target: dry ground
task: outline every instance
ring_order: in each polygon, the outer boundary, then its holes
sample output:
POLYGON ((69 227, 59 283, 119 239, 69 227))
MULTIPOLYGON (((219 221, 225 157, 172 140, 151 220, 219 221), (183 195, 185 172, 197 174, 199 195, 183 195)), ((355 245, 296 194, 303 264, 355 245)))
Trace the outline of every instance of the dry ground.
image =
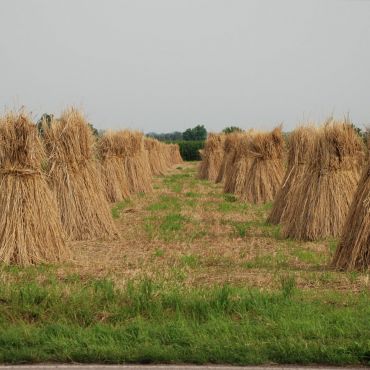
MULTIPOLYGON (((294 277, 298 287, 303 289, 363 291, 370 289, 369 273, 351 272, 347 273, 334 271, 328 266, 337 243, 336 239, 305 243, 281 238, 279 227, 266 224, 265 220, 272 204, 256 206, 240 202, 232 195, 222 194, 222 185, 196 179, 196 163, 186 163, 178 167, 165 177, 154 178, 154 192, 150 194, 140 194, 127 201, 112 206, 112 211, 121 238, 116 241, 72 242, 73 260, 69 263, 57 266, 47 266, 47 270, 52 269, 60 279, 71 279, 75 276, 84 279, 92 277, 109 277, 119 285, 124 284, 127 280, 145 276, 173 284, 199 286, 229 283, 236 285, 273 289, 281 285, 281 281, 286 277, 294 277)), ((30 270, 25 269, 11 275, 8 268, 2 268, 2 279, 18 279, 30 270)), ((43 279, 43 269, 34 269, 37 279, 43 279)))

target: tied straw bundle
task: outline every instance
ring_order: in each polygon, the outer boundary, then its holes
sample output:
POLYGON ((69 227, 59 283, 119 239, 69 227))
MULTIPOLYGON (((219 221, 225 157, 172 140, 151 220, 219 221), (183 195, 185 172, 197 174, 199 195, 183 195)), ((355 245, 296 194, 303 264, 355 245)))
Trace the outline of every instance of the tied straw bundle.
POLYGON ((307 170, 290 196, 290 206, 286 209, 283 221, 283 236, 303 240, 315 240, 328 237, 339 237, 341 232, 360 177, 363 157, 363 146, 361 140, 349 123, 330 120, 318 130, 318 134, 313 137, 314 150, 310 161, 307 165, 307 170))
POLYGON ((50 125, 44 124, 44 141, 48 156, 48 167, 49 183, 57 202, 61 216, 62 224, 66 234, 70 240, 89 240, 99 238, 113 239, 117 235, 107 200, 106 199, 94 156, 94 138, 91 130, 82 114, 77 110, 72 108, 65 111, 59 120, 53 119, 50 125))
POLYGON ((69 251, 64 242, 64 237, 56 205, 41 169, 41 164, 45 157, 44 151, 38 135, 37 128, 25 113, 10 113, 0 119, 0 202, 1 206, 0 221, 0 260, 7 264, 17 264, 23 266, 40 263, 46 263, 64 261, 69 255, 69 251))
POLYGON ((106 197, 109 202, 118 202, 129 197, 130 193, 129 188, 129 184, 124 167, 125 149, 125 142, 120 134, 116 132, 108 131, 98 140, 98 150, 100 161, 100 169, 103 186, 105 191, 106 197))

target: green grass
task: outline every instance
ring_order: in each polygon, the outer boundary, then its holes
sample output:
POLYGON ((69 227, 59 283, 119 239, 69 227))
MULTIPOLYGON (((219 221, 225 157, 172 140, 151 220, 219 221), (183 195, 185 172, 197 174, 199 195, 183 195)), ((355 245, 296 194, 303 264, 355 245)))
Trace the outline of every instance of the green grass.
POLYGON ((312 250, 303 249, 302 247, 295 250, 294 249, 293 255, 295 255, 300 261, 313 265, 320 266, 324 264, 326 260, 326 256, 317 252, 311 251, 312 250))
POLYGON ((174 196, 164 194, 159 196, 159 201, 151 204, 147 207, 147 210, 152 211, 164 211, 162 210, 180 211, 181 209, 181 203, 179 198, 174 196))
POLYGON ((277 251, 274 255, 268 254, 256 257, 244 263, 243 266, 248 269, 252 268, 267 269, 285 269, 289 267, 288 260, 288 256, 281 251, 277 251))
POLYGON ((179 193, 182 191, 184 180, 190 179, 192 174, 188 173, 182 173, 180 174, 176 174, 168 176, 163 179, 163 184, 170 190, 175 193, 179 193))
POLYGON ((181 288, 181 285, 169 287, 146 279, 138 282, 132 282, 119 289, 109 280, 95 280, 79 281, 68 279, 63 282, 51 279, 42 282, 2 283, 0 289, 0 361, 13 363, 34 362, 83 362, 106 363, 131 362, 148 363, 152 362, 253 364, 272 363, 295 363, 306 364, 315 363, 336 365, 355 364, 370 364, 370 339, 369 335, 370 309, 370 297, 368 293, 356 294, 335 292, 315 294, 298 290, 292 277, 286 276, 280 279, 282 289, 272 292, 226 286, 202 288, 181 288))
POLYGON ((120 216, 122 212, 125 208, 131 204, 132 204, 131 200, 124 200, 122 201, 117 203, 112 207, 111 212, 113 218, 116 219, 120 218, 120 216))
POLYGON ((259 236, 272 238, 277 240, 281 240, 280 231, 280 225, 273 225, 269 224, 264 221, 256 220, 258 221, 250 221, 244 222, 228 220, 224 220, 223 223, 229 224, 233 226, 235 236, 243 238, 249 236, 259 236))
POLYGON ((198 266, 199 266, 199 260, 198 256, 189 254, 191 255, 185 255, 181 256, 181 260, 182 264, 189 267, 194 268, 198 266))

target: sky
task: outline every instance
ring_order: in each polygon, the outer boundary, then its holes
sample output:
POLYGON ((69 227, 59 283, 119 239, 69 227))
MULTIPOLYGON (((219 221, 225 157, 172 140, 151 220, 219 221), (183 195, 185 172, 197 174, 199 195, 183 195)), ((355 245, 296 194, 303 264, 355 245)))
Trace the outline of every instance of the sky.
POLYGON ((370 123, 370 0, 0 0, 0 110, 26 108, 36 120, 44 112, 59 114, 68 106, 76 106, 84 111, 89 121, 99 129, 131 128, 151 132, 181 131, 198 124, 204 124, 209 131, 221 131, 225 126, 234 125, 244 128, 270 129, 281 123, 287 132, 300 123, 310 121, 320 122, 332 115, 338 118, 348 115, 360 128, 370 123))

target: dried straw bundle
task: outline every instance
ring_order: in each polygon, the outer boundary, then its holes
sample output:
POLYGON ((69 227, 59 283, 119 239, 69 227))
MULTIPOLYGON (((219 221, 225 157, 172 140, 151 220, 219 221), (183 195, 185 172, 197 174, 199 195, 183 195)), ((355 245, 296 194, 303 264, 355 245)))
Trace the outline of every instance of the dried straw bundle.
POLYGON ((227 134, 224 141, 223 148, 223 156, 219 171, 216 179, 216 183, 219 183, 225 180, 225 175, 227 168, 231 168, 233 160, 235 159, 235 151, 238 144, 238 138, 242 135, 239 133, 232 132, 234 133, 227 134))
POLYGON ((183 164, 183 160, 180 153, 180 149, 178 144, 168 144, 171 160, 173 165, 183 164))
POLYGON ((314 152, 306 172, 290 197, 290 205, 286 210, 282 220, 284 236, 303 240, 315 240, 327 237, 339 237, 341 232, 360 177, 361 167, 360 163, 363 156, 363 146, 360 138, 349 124, 345 122, 330 121, 323 126, 314 138, 314 152))
POLYGON ((76 109, 69 109, 64 112, 59 120, 53 120, 50 126, 44 124, 44 139, 49 160, 48 165, 49 183, 57 201, 64 229, 68 238, 72 240, 88 240, 98 238, 112 238, 116 236, 116 231, 96 166, 94 155, 94 139, 91 131, 84 117, 76 109))
POLYGON ((44 151, 38 136, 37 128, 25 114, 18 114, 11 113, 0 119, 0 203, 1 207, 0 220, 0 261, 10 264, 27 265, 39 263, 58 262, 64 260, 69 256, 69 252, 64 242, 62 227, 56 205, 41 169, 41 163, 44 158, 44 151))
MULTIPOLYGON (((332 264, 335 268, 348 270, 349 269, 367 270, 370 266, 370 162, 364 171, 358 187, 353 199, 342 233, 342 237, 333 259, 332 264)), ((370 151, 370 134, 368 137, 368 147, 370 151)))
POLYGON ((202 155, 202 160, 199 167, 198 172, 198 177, 201 179, 205 179, 215 181, 219 172, 222 161, 223 153, 223 149, 224 135, 218 134, 210 133, 205 144, 204 149, 202 155))
POLYGON ((225 179, 223 193, 230 193, 241 194, 242 192, 251 163, 251 158, 248 150, 249 146, 249 142, 254 134, 254 130, 250 130, 250 131, 242 133, 238 133, 234 136, 230 138, 230 148, 229 155, 225 164, 225 168, 224 177, 225 179))
POLYGON ((237 188, 235 193, 242 199, 252 203, 265 203, 274 199, 281 185, 285 170, 284 164, 285 142, 282 132, 281 127, 279 127, 268 133, 252 133, 246 149, 250 158, 250 164, 247 173, 245 177, 245 181, 240 190, 237 188))
POLYGON ((167 169, 163 152, 164 148, 162 148, 161 143, 157 140, 150 138, 146 137, 144 140, 144 146, 148 153, 148 158, 151 171, 151 174, 157 176, 164 175, 167 169))
POLYGON ((170 155, 167 144, 160 142, 160 155, 161 167, 162 167, 164 171, 168 171, 171 169, 172 165, 170 155))
POLYGON ((108 131, 98 140, 98 152, 100 160, 100 169, 103 187, 105 191, 106 197, 109 202, 117 202, 122 200, 128 198, 130 194, 129 189, 129 185, 124 166, 125 143, 122 139, 122 136, 115 132, 108 131))
POLYGON ((170 169, 173 167, 174 163, 174 161, 172 157, 171 149, 169 145, 170 144, 163 144, 163 154, 165 162, 167 168, 170 169))
POLYGON ((288 207, 295 207, 297 204, 290 204, 289 201, 294 200, 293 193, 305 175, 307 170, 307 165, 311 157, 313 156, 315 139, 314 141, 313 138, 316 134, 316 130, 314 126, 310 125, 311 126, 303 126, 299 127, 290 135, 289 140, 288 163, 284 179, 281 187, 276 196, 272 210, 267 221, 273 224, 278 224, 284 216, 285 212, 288 207))
POLYGON ((140 132, 136 132, 125 130, 120 132, 122 139, 125 143, 125 151, 124 166, 129 184, 130 192, 135 193, 142 192, 147 193, 152 191, 151 175, 151 171, 147 152, 145 151, 143 134, 140 132))

